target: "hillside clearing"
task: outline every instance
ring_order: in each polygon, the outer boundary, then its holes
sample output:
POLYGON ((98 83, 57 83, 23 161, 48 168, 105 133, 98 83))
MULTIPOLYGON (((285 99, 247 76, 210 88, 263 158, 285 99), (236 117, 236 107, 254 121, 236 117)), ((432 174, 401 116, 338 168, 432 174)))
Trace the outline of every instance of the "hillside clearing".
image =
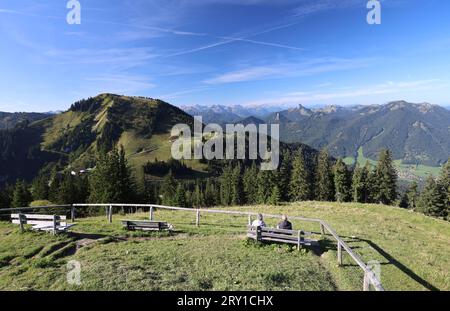
MULTIPOLYGON (((72 235, 54 237, 48 234, 29 232, 21 235, 17 227, 5 222, 0 222, 0 289, 39 290, 212 290, 361 290, 362 272, 344 253, 344 267, 336 267, 336 246, 328 239, 321 243, 322 249, 318 253, 304 250, 299 252, 287 246, 267 245, 259 246, 245 240, 246 217, 215 214, 202 214, 199 228, 195 227, 195 212, 156 210, 155 218, 173 223, 178 232, 171 236, 166 233, 156 233, 126 232, 121 228, 120 219, 146 219, 149 213, 140 213, 129 215, 114 215, 113 224, 108 224, 104 216, 78 219, 72 235), (81 263, 82 285, 78 286, 66 284, 66 263, 70 260, 77 260, 81 263), (76 251, 75 239, 92 241, 76 251)), ((301 202, 278 207, 257 206, 231 208, 234 209, 320 218, 328 222, 365 262, 377 259, 381 264, 381 281, 386 290, 450 290, 450 223, 396 208, 376 205, 301 202)), ((294 227, 317 232, 318 228, 313 224, 294 221, 294 227)), ((276 219, 266 219, 267 225, 275 225, 276 219)))

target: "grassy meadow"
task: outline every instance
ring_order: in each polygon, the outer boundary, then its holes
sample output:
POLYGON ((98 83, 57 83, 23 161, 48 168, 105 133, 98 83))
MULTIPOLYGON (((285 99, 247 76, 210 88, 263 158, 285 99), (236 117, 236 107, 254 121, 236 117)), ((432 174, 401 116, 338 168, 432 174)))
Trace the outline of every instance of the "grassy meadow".
MULTIPOLYGON (((337 267, 335 243, 328 236, 320 242, 320 248, 298 250, 286 245, 260 245, 245 239, 247 217, 218 214, 202 214, 199 227, 195 227, 195 212, 156 210, 155 219, 167 221, 175 226, 176 231, 172 234, 161 233, 128 232, 121 228, 120 219, 148 219, 148 211, 124 215, 114 214, 113 223, 109 225, 105 216, 77 219, 71 233, 55 236, 45 233, 27 232, 20 234, 18 226, 6 222, 0 222, 0 289, 5 290, 362 290, 362 272, 344 252, 344 266, 337 267), (72 259, 81 263, 81 285, 71 285, 66 282, 67 264, 72 259)), ((450 223, 397 208, 377 205, 301 202, 276 207, 260 206, 236 207, 230 209, 277 214, 284 213, 290 215, 320 218, 328 222, 365 262, 376 260, 381 263, 381 281, 386 290, 450 290, 450 223)), ((318 233, 313 236, 320 239, 318 224, 294 221, 294 229, 303 229, 318 233)), ((275 225, 278 219, 266 219, 267 225, 275 225)))

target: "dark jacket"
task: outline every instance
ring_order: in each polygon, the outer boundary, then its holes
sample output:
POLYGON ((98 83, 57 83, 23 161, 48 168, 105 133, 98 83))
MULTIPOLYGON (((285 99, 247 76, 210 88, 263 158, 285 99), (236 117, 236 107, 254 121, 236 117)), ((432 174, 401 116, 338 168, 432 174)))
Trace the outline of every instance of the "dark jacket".
POLYGON ((282 221, 278 224, 278 228, 281 229, 292 230, 292 223, 286 220, 283 221, 282 221))

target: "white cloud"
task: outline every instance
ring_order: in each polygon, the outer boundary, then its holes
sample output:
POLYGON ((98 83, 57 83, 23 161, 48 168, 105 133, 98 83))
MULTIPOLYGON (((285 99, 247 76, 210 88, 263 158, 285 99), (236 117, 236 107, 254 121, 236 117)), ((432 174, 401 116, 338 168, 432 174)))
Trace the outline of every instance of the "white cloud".
POLYGON ((59 62, 65 64, 98 64, 111 63, 116 64, 121 67, 132 67, 144 63, 157 56, 151 48, 112 48, 110 49, 81 49, 69 50, 53 49, 47 50, 44 54, 45 56, 53 58, 53 61, 59 62))
POLYGON ((368 66, 374 60, 369 58, 359 59, 354 59, 330 58, 319 58, 311 59, 296 63, 287 63, 265 66, 256 66, 242 69, 225 73, 207 80, 203 82, 209 84, 221 84, 260 80, 293 77, 305 76, 334 71, 346 70, 368 66))

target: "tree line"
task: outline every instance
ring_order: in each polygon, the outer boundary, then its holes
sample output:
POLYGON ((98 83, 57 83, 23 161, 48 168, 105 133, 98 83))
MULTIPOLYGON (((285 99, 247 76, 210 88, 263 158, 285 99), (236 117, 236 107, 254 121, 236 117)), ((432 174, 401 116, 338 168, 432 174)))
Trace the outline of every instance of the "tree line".
MULTIPOLYGON (((281 154, 279 169, 272 171, 261 171, 256 162, 247 163, 235 161, 224 166, 220 175, 196 180, 177 179, 170 166, 163 165, 161 168, 170 170, 160 182, 145 180, 145 173, 139 180, 134 176, 125 156, 125 150, 121 147, 108 152, 100 152, 97 158, 95 169, 88 175, 72 175, 68 173, 59 173, 54 170, 50 176, 37 176, 30 185, 21 180, 17 181, 15 185, 6 187, 0 194, 0 207, 18 207, 27 206, 33 201, 46 201, 56 204, 70 204, 80 202, 105 203, 149 203, 189 207, 199 207, 262 204, 278 205, 283 202, 307 201, 311 200, 324 201, 371 203, 378 203, 408 208, 432 216, 446 218, 450 217, 450 160, 443 168, 439 178, 428 177, 422 191, 414 181, 404 193, 400 193, 398 185, 397 175, 390 150, 381 150, 376 166, 367 162, 363 167, 358 164, 350 167, 341 159, 332 159, 327 151, 323 150, 316 156, 307 155, 301 148, 293 151, 286 150, 281 154)), ((178 163, 176 168, 186 166, 178 163)), ((149 164, 143 169, 148 170, 149 164)))

